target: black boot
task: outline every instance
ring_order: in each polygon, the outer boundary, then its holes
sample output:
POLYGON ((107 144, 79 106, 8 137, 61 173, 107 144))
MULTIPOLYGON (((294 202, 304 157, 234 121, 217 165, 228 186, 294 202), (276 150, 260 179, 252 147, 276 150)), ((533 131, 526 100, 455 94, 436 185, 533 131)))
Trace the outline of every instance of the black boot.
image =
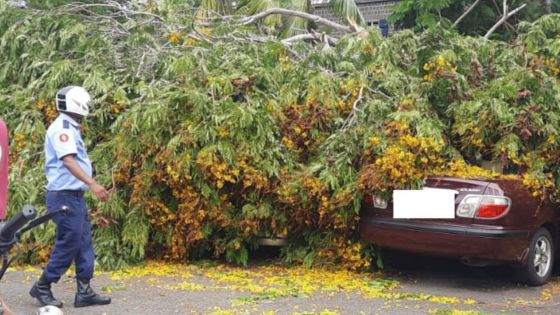
POLYGON ((101 296, 94 292, 90 285, 90 279, 77 279, 77 292, 75 297, 74 306, 77 307, 83 307, 95 305, 105 305, 111 303, 111 298, 107 297, 101 296))
POLYGON ((55 299, 51 291, 51 283, 46 278, 45 274, 43 273, 40 278, 33 286, 30 291, 30 295, 38 300, 43 306, 48 305, 56 306, 60 308, 64 305, 62 302, 55 299))

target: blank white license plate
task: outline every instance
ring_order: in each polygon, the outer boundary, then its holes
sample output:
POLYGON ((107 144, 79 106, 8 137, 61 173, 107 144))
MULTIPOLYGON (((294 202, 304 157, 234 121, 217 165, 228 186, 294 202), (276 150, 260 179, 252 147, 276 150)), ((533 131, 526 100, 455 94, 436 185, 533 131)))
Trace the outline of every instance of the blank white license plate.
POLYGON ((393 191, 393 217, 399 219, 455 219, 455 196, 458 192, 454 190, 443 189, 426 188, 422 190, 397 190, 393 191))

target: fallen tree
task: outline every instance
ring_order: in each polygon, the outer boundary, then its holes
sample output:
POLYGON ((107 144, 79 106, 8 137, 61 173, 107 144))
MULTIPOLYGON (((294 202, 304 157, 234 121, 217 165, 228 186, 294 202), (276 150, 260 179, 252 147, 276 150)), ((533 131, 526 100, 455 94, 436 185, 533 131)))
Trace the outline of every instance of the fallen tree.
MULTIPOLYGON (((427 175, 454 170, 452 175, 468 177, 497 176, 474 166, 491 159, 526 170, 521 178, 539 198, 556 196, 558 180, 560 107, 559 67, 560 55, 556 39, 560 32, 560 16, 550 15, 520 27, 520 36, 513 44, 462 36, 451 30, 439 29, 417 34, 404 30, 384 39, 375 31, 354 31, 332 43, 324 39, 311 44, 295 40, 287 45, 276 39, 256 35, 252 26, 210 22, 212 27, 192 24, 199 20, 195 11, 143 12, 133 8, 123 8, 108 2, 104 7, 65 6, 49 12, 0 7, 0 111, 12 131, 10 209, 15 212, 23 203, 44 204, 42 141, 46 127, 56 115, 52 96, 62 85, 83 84, 95 97, 95 105, 84 131, 97 171, 98 181, 115 187, 116 192, 107 204, 93 204, 92 212, 99 263, 109 267, 121 267, 149 256, 179 260, 212 256, 243 264, 262 237, 282 237, 288 239, 282 255, 287 261, 309 263, 341 263, 350 268, 368 268, 374 252, 360 242, 356 230, 362 193, 367 189, 385 190, 419 187, 427 175)), ((30 260, 45 259, 55 230, 52 225, 35 231, 24 245, 30 260)))

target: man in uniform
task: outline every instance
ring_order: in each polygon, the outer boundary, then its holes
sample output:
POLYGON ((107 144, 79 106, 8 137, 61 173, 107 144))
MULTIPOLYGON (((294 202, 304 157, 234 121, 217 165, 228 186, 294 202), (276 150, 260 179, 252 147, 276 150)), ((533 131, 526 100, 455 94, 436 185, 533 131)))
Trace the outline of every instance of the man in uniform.
POLYGON ((47 183, 47 192, 46 203, 49 212, 55 211, 66 205, 70 210, 68 214, 53 219, 57 225, 57 236, 54 248, 49 261, 40 278, 33 286, 30 291, 30 295, 35 298, 43 305, 50 305, 62 307, 62 302, 54 298, 51 289, 51 283, 56 283, 65 273, 74 261, 76 265, 77 291, 74 302, 74 307, 81 307, 93 305, 105 305, 111 302, 111 298, 101 296, 94 292, 90 286, 90 280, 93 276, 94 270, 94 251, 91 232, 91 225, 87 207, 83 193, 89 189, 101 201, 106 201, 109 195, 107 190, 92 178, 92 166, 80 133, 80 124, 82 119, 88 115, 91 98, 88 92, 84 88, 76 86, 69 86, 60 90, 56 96, 56 104, 59 115, 47 130, 45 145, 47 183))

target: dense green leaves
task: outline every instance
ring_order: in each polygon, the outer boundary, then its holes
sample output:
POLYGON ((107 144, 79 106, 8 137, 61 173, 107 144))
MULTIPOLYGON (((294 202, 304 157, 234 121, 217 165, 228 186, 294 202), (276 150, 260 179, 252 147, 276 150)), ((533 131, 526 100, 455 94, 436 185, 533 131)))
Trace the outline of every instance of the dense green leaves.
MULTIPOLYGON (((55 116, 53 97, 56 90, 67 84, 84 85, 94 96, 95 104, 83 132, 100 182, 117 190, 105 205, 90 199, 99 263, 109 267, 120 267, 148 256, 181 259, 215 256, 243 264, 262 238, 286 237, 288 244, 283 251, 286 260, 303 263, 338 262, 354 268, 368 266, 372 251, 358 243, 357 222, 363 190, 358 184, 365 170, 402 139, 415 143, 443 142, 446 146, 440 155, 426 158, 448 162, 466 160, 476 165, 491 159, 528 169, 542 183, 558 176, 558 127, 560 123, 559 53, 557 41, 560 17, 554 14, 520 27, 521 36, 511 44, 461 36, 455 31, 433 28, 417 35, 408 30, 384 39, 376 32, 345 36, 335 48, 301 43, 288 47, 276 42, 256 43, 231 39, 214 28, 215 43, 200 42, 188 36, 191 15, 170 11, 164 14, 167 27, 136 15, 126 25, 144 25, 119 31, 115 20, 91 21, 84 12, 50 11, 30 17, 17 10, 2 7, 0 14, 0 116, 8 122, 12 136, 10 185, 11 214, 29 201, 43 210, 45 180, 42 147, 45 129, 55 116)), ((44 259, 54 234, 53 224, 34 232, 28 240, 31 259, 44 259)), ((422 181, 414 177, 414 186, 422 181)))

